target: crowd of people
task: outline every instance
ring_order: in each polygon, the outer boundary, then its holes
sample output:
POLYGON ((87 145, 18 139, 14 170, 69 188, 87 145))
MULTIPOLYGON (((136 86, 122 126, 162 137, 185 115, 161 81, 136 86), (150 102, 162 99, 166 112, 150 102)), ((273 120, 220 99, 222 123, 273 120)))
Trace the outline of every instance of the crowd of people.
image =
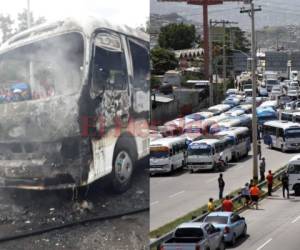
MULTIPOLYGON (((258 202, 260 197, 262 193, 261 189, 258 186, 253 180, 250 180, 250 183, 246 183, 244 187, 241 190, 241 196, 243 199, 243 203, 244 207, 255 206, 256 209, 258 209, 258 202)), ((266 180, 267 190, 267 195, 272 196, 274 181, 274 177, 272 171, 268 170, 267 174, 265 177, 266 171, 266 162, 265 157, 262 157, 261 152, 261 146, 258 142, 258 154, 261 161, 259 166, 260 178, 261 183, 266 180)), ((224 200, 223 195, 225 186, 225 182, 223 178, 223 174, 221 172, 218 179, 219 199, 221 201, 222 209, 223 211, 232 212, 234 209, 234 205, 231 197, 227 195, 224 200)), ((289 180, 287 171, 281 175, 282 193, 283 197, 289 199, 289 180)), ((212 212, 215 210, 214 199, 210 197, 208 202, 207 207, 208 212, 212 212)))

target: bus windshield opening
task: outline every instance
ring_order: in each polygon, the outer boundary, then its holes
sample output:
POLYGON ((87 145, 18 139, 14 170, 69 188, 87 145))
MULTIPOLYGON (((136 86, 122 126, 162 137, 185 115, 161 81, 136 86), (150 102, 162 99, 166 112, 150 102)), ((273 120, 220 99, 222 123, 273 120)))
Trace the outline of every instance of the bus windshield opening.
POLYGON ((41 99, 61 95, 65 95, 75 93, 79 88, 82 80, 83 66, 84 44, 82 36, 77 33, 70 33, 50 38, 14 49, 0 55, 0 103, 5 103, 41 99))
POLYGON ((286 129, 285 136, 287 138, 299 138, 300 136, 300 129, 288 129, 287 131, 286 129))

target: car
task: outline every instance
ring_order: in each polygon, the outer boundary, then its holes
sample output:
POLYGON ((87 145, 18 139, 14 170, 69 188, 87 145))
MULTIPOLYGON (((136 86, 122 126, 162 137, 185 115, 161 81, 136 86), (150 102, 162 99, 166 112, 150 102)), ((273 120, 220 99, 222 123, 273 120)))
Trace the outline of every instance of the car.
POLYGON ((215 228, 219 228, 223 231, 224 237, 224 242, 229 243, 230 243, 235 246, 236 240, 240 237, 245 237, 247 234, 247 226, 245 218, 238 215, 237 213, 233 212, 213 212, 208 214, 204 220, 204 222, 213 224, 215 228))
POLYGON ((259 90, 259 96, 264 97, 268 97, 268 92, 266 88, 260 87, 259 90))
POLYGON ((287 92, 287 96, 288 96, 292 98, 294 98, 294 99, 299 97, 299 93, 300 91, 298 86, 289 86, 287 92))
POLYGON ((300 101, 291 101, 293 102, 286 103, 285 108, 285 110, 299 110, 300 108, 300 101))
POLYGON ((278 85, 276 85, 272 87, 271 94, 271 98, 275 98, 275 99, 280 96, 283 95, 283 90, 282 86, 278 85))

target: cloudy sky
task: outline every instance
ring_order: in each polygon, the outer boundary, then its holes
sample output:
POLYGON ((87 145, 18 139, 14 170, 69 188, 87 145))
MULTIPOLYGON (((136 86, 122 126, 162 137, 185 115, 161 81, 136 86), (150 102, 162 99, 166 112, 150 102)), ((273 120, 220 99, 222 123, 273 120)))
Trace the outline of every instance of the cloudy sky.
MULTIPOLYGON (((30 0, 31 4, 31 9, 33 12, 35 17, 44 16, 48 20, 54 20, 64 16, 74 16, 91 15, 106 19, 111 22, 117 24, 125 24, 134 27, 146 24, 149 14, 149 0, 73 0, 30 0)), ((18 12, 27 7, 27 0, 0 0, 0 13, 5 14, 10 14, 15 18, 18 12)))

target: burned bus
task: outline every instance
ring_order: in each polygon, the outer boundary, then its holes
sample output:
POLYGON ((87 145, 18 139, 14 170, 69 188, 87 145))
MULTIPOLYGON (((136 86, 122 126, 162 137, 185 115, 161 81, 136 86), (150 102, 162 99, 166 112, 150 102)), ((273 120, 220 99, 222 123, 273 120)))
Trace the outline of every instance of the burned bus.
POLYGON ((0 47, 0 186, 5 187, 37 190, 71 188, 87 185, 103 177, 109 178, 113 191, 124 192, 129 188, 135 163, 149 154, 149 141, 148 132, 150 99, 149 94, 149 45, 148 36, 140 31, 124 27, 114 26, 105 21, 89 18, 82 20, 69 18, 49 24, 44 24, 15 35, 0 47))

